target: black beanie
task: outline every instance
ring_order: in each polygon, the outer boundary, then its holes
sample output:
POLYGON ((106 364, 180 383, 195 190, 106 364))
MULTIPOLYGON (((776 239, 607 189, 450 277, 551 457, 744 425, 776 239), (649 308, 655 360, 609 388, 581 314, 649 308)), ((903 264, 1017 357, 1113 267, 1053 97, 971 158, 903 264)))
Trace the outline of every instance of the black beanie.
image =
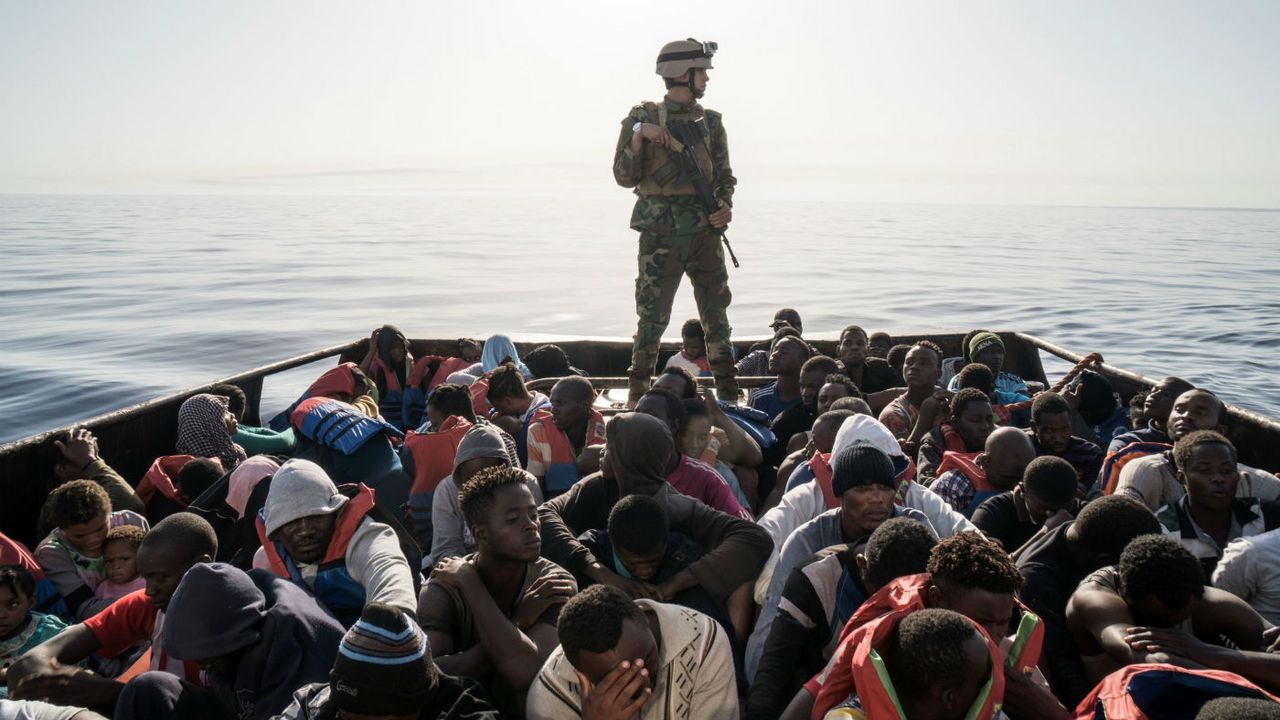
POLYGON ((365 607, 360 618, 342 639, 330 678, 331 699, 338 709, 369 715, 395 715, 416 714, 434 697, 439 673, 432 659, 426 637, 416 623, 398 609, 381 603, 372 603, 365 607))
POLYGON ((837 498, 850 488, 873 484, 879 484, 896 489, 897 485, 895 469, 892 461, 886 454, 871 444, 863 442, 855 442, 837 454, 832 461, 832 490, 837 498))

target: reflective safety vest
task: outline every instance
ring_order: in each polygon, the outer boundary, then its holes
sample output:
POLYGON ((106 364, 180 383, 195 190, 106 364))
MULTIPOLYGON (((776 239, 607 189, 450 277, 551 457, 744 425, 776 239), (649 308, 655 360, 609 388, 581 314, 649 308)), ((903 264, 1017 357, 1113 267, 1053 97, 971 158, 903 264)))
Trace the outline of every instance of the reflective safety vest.
POLYGON ((1126 666, 1106 676, 1076 708, 1074 716, 1075 720, 1162 720, 1166 718, 1193 718, 1204 703, 1220 697, 1248 697, 1280 702, 1280 699, 1244 678, 1231 672, 1205 669, 1193 670, 1165 664, 1149 663, 1126 666))
POLYGON ((1108 495, 1113 494, 1118 484, 1122 468, 1133 460, 1150 455, 1162 453, 1172 449, 1172 445, 1156 442, 1137 441, 1129 444, 1120 449, 1108 454, 1105 459, 1098 480, 1102 493, 1108 495))
MULTIPOLYGON (((564 493, 582 477, 577 468, 577 455, 574 451, 566 434, 555 426, 552 414, 546 407, 537 410, 529 423, 529 437, 536 442, 544 442, 550 447, 551 453, 543 480, 544 498, 551 499, 564 493)), ((604 443, 604 418, 599 412, 591 409, 583 446, 604 443)))
POLYGON ((974 493, 969 505, 962 511, 965 517, 972 517, 978 506, 991 497, 1004 492, 990 484, 986 477, 984 469, 977 462, 977 458, 982 452, 964 453, 949 451, 945 451, 937 472, 937 477, 942 477, 945 473, 956 470, 962 473, 974 487, 974 493))
MULTIPOLYGON (((805 685, 815 698, 813 718, 822 718, 825 712, 844 700, 854 689, 854 679, 852 670, 857 662, 865 662, 865 658, 859 658, 859 653, 866 654, 861 646, 863 629, 884 617, 902 617, 925 608, 925 594, 931 583, 930 574, 924 573, 896 578, 862 603, 841 631, 837 648, 826 668, 805 685)), ((1003 663, 1007 670, 1025 673, 1032 671, 1038 664, 1044 641, 1044 628, 1041 619, 1015 598, 1015 604, 1021 614, 1013 643, 1003 663)), ((869 712, 868 717, 880 717, 869 712)), ((859 695, 863 687, 859 684, 859 695)), ((891 714, 885 717, 898 717, 891 714)))
MULTIPOLYGON (((838 709, 830 717, 827 712, 856 692, 864 717, 876 720, 908 720, 891 680, 889 670, 884 661, 883 654, 895 629, 909 613, 891 613, 875 619, 852 634, 850 640, 856 647, 842 695, 835 703, 825 704, 820 697, 814 704, 812 718, 845 717, 838 709)), ((990 720, 998 715, 1002 706, 1006 671, 999 662, 991 665, 991 675, 980 689, 966 716, 966 720, 990 720)), ((985 642, 992 659, 1000 656, 999 647, 977 623, 973 623, 985 642)))
POLYGON ((267 537, 264 510, 260 510, 256 522, 257 532, 272 571, 279 576, 290 579, 296 585, 311 590, 318 601, 345 627, 351 627, 359 618, 367 598, 365 590, 349 573, 345 561, 348 546, 359 525, 372 510, 374 503, 374 491, 361 483, 356 494, 338 510, 333 533, 315 575, 313 583, 308 583, 282 544, 267 537))

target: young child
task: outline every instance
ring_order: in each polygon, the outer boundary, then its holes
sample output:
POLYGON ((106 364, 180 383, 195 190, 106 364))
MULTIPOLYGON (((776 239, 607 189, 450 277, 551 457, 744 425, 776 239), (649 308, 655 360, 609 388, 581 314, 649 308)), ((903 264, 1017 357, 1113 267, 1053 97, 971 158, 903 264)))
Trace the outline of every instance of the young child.
POLYGON ((140 527, 129 525, 122 525, 113 528, 109 531, 103 544, 103 555, 105 566, 105 580, 95 589, 95 596, 100 599, 115 600, 137 590, 145 589, 145 581, 139 576, 136 566, 136 555, 146 532, 140 527))
MULTIPOLYGON (((0 671, 4 671, 23 653, 57 634, 66 628, 66 624, 54 615, 48 615, 32 611, 36 594, 36 580, 27 569, 19 565, 0 565, 0 671)), ((7 683, 0 687, 0 699, 8 697, 7 683)))
POLYGON ((47 536, 36 549, 34 556, 45 574, 65 600, 73 619, 81 621, 105 609, 112 601, 97 598, 95 591, 105 578, 105 562, 103 548, 107 534, 112 528, 123 525, 135 525, 144 529, 150 526, 142 516, 127 510, 112 512, 110 499, 103 488, 91 480, 76 480, 58 487, 50 495, 56 529, 47 536))
POLYGON ((699 319, 693 318, 685 322, 681 328, 682 348, 680 352, 672 356, 664 367, 670 367, 674 366, 686 369, 694 376, 710 376, 709 364, 706 354, 706 345, 704 329, 699 319))

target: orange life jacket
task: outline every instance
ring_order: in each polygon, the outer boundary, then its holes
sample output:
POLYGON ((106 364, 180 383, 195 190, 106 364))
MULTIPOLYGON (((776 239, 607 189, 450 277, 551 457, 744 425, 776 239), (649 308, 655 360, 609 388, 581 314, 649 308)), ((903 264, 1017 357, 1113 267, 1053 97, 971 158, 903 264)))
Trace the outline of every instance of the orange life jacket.
POLYGON ((1122 468, 1133 460, 1150 455, 1162 453, 1171 449, 1172 445, 1156 442, 1138 441, 1129 444, 1118 450, 1108 454, 1105 459, 1099 475, 1099 481, 1103 494, 1109 495, 1113 494, 1118 484, 1122 468))
POLYGON ((970 481, 974 488, 974 494, 968 506, 962 511, 966 517, 971 517, 973 513, 980 504, 991 497, 1004 491, 990 484, 986 477, 985 471, 977 461, 977 457, 982 454, 981 452, 969 453, 946 451, 937 470, 937 477, 941 477, 946 473, 953 470, 958 470, 970 481))
POLYGON ((437 431, 421 434, 411 431, 406 434, 405 447, 412 455, 414 466, 414 475, 410 494, 432 492, 441 481, 452 472, 458 446, 462 438, 473 425, 470 421, 460 416, 449 416, 437 431))
POLYGON ((427 381, 425 389, 430 390, 441 384, 445 383, 448 377, 454 373, 470 367, 472 363, 458 357, 448 357, 433 355, 428 355, 420 358, 415 362, 408 376, 408 385, 412 387, 422 387, 423 381, 427 381), (436 369, 432 372, 433 363, 436 369), (430 379, 426 377, 430 372, 430 379))
MULTIPOLYGON (((813 718, 820 718, 830 709, 847 697, 854 688, 853 666, 858 662, 863 628, 884 617, 902 617, 925 608, 925 594, 931 583, 930 574, 924 573, 896 578, 861 604, 841 631, 837 648, 826 668, 805 685, 815 697, 813 718)), ((1044 627, 1039 618, 1015 598, 1015 604, 1022 614, 1013 645, 1005 659, 1004 666, 1019 672, 1028 672, 1038 664, 1044 640, 1044 627)), ((879 717, 869 712, 867 717, 879 717)))
POLYGON ((149 506, 151 499, 158 493, 184 509, 188 507, 188 502, 181 497, 174 484, 174 480, 185 465, 196 457, 191 455, 160 456, 152 464, 136 488, 136 494, 145 506, 149 506))
POLYGON ((832 509, 839 506, 839 499, 835 497, 832 485, 832 469, 830 463, 831 454, 815 451, 814 455, 808 462, 809 467, 814 476, 814 481, 821 490, 825 509, 832 509))
MULTIPOLYGON (((882 658, 893 632, 909 613, 883 615, 859 629, 850 639, 856 646, 849 672, 845 693, 837 700, 821 708, 816 701, 811 718, 819 719, 856 690, 865 717, 877 720, 907 720, 896 690, 892 685, 889 671, 882 658)), ((999 714, 1002 705, 1005 681, 1005 669, 999 662, 992 662, 990 678, 981 688, 965 717, 974 720, 991 720, 999 714)), ((999 647, 978 623, 972 623, 986 643, 991 658, 1001 657, 999 647)))

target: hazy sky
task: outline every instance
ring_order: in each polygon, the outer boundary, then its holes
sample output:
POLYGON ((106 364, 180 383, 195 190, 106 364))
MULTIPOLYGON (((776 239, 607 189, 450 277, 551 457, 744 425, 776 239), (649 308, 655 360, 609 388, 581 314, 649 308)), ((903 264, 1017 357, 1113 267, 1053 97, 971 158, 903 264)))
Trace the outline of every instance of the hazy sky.
POLYGON ((1108 2, 678 2, 238 2, 0 1, 0 192, 417 192, 452 183, 534 182, 550 163, 569 189, 617 193, 607 172, 621 119, 631 105, 663 93, 652 63, 662 43, 688 35, 721 43, 705 104, 724 112, 736 172, 752 193, 873 201, 1280 207, 1280 3, 1271 0, 1108 2))

